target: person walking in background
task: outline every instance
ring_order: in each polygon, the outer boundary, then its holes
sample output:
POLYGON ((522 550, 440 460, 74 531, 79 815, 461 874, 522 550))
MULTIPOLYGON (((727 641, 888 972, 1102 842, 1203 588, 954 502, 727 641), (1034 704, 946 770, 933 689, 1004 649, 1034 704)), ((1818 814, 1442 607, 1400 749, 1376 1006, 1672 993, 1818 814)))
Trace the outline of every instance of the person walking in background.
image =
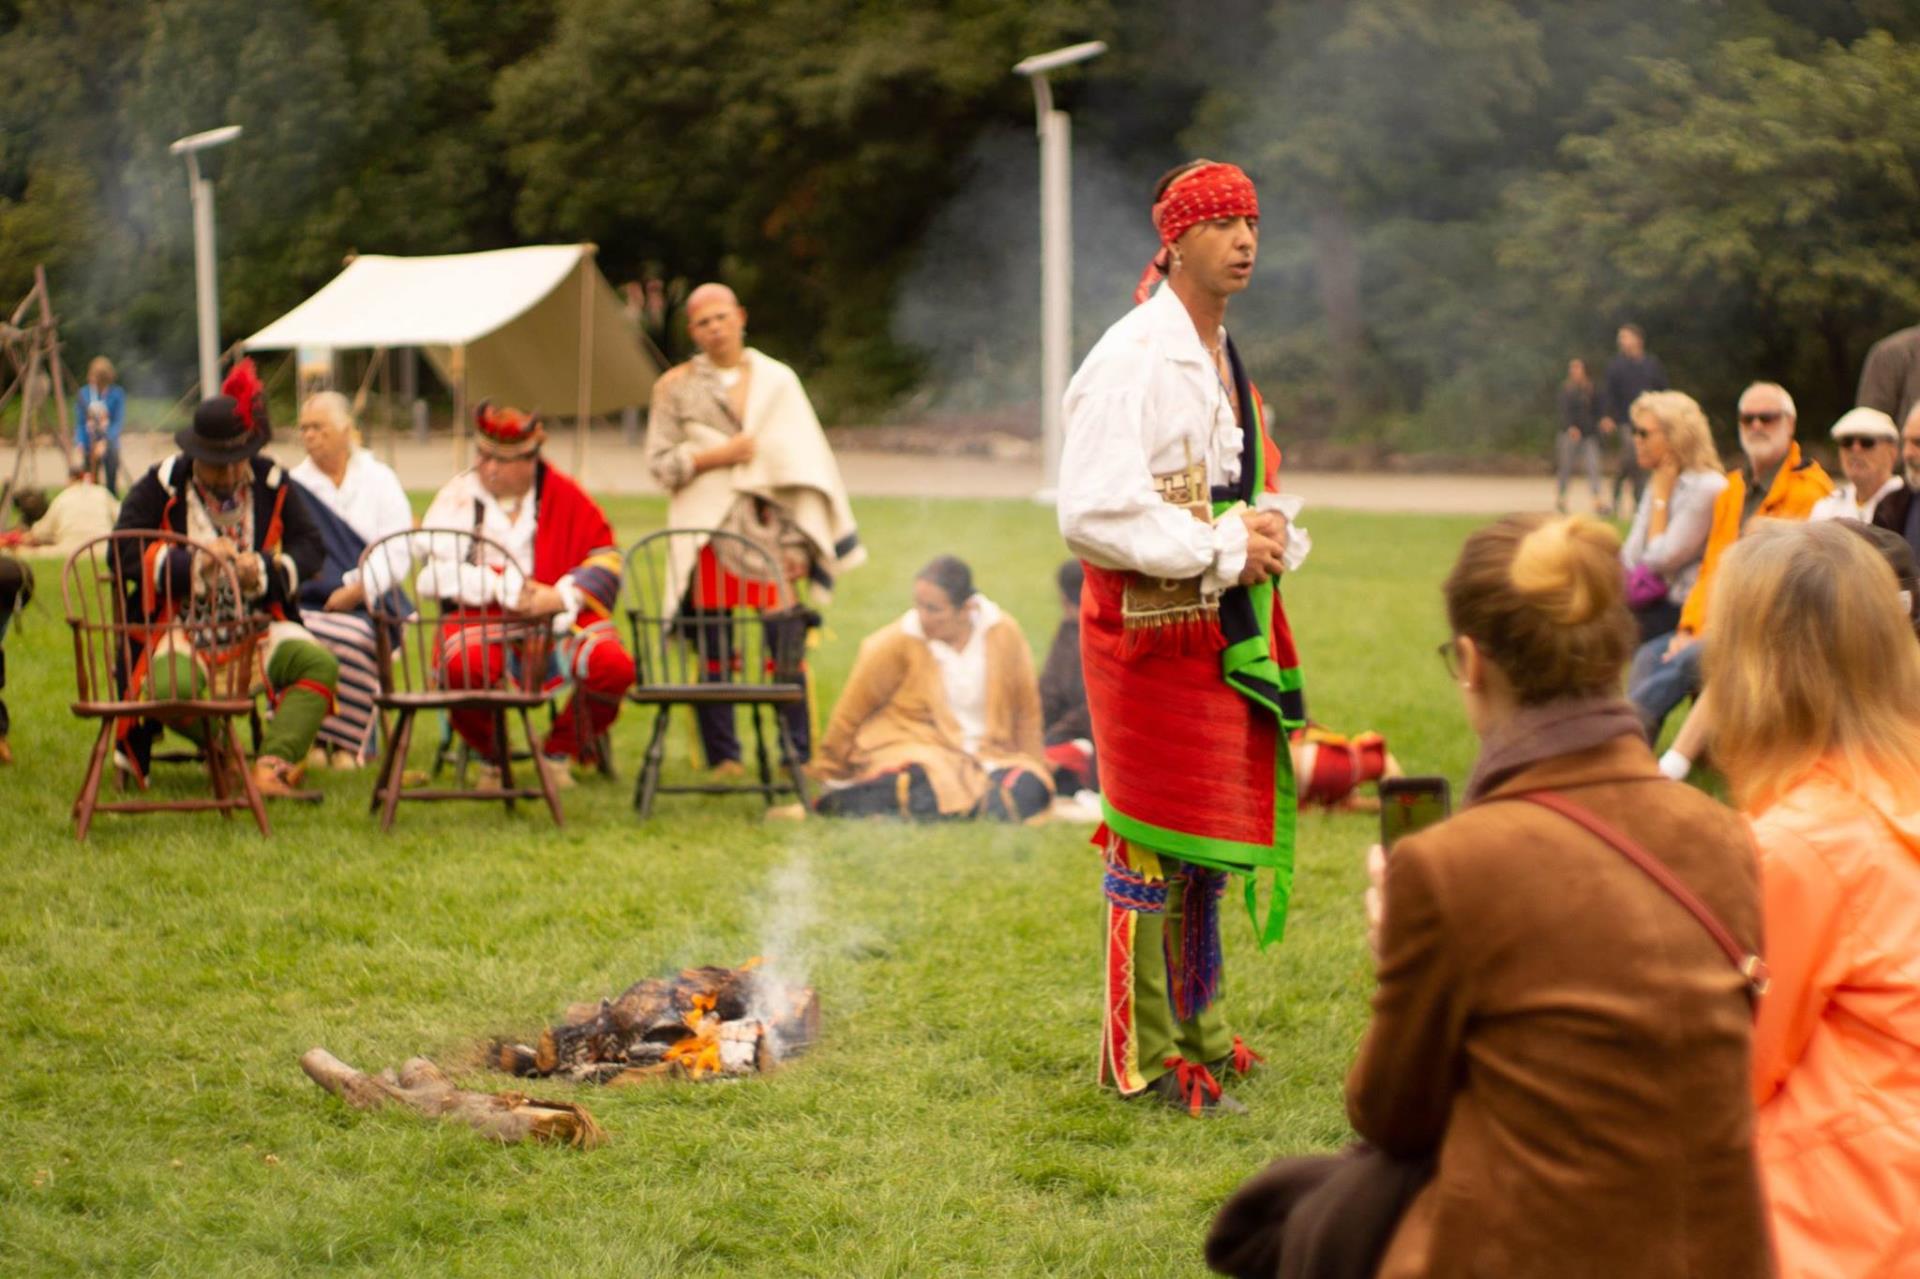
POLYGON ((1604 379, 1600 427, 1602 433, 1619 437, 1619 453, 1610 513, 1622 510, 1621 498, 1623 489, 1630 487, 1636 503, 1641 499, 1647 480, 1646 473, 1639 467, 1635 451, 1623 433, 1630 420, 1631 405, 1645 392, 1668 389, 1667 375, 1659 359, 1646 351, 1644 331, 1637 325, 1629 323, 1621 326, 1616 335, 1617 353, 1609 362, 1604 379))
POLYGON ((1567 375, 1558 392, 1556 423, 1557 510, 1566 513, 1566 495, 1570 478, 1576 466, 1586 472, 1592 508, 1602 507, 1602 487, 1599 452, 1597 396, 1583 359, 1574 358, 1569 361, 1567 375))
POLYGON ((1368 926, 1378 969, 1370 1022, 1346 1084, 1347 1115, 1371 1153, 1282 1161, 1247 1183, 1222 1210, 1208 1245, 1208 1262, 1229 1275, 1271 1274, 1314 1215, 1340 1219, 1338 1202, 1315 1214, 1299 1188, 1416 1183, 1374 1273, 1384 1279, 1430 1276, 1633 1276, 1637 1279, 1762 1279, 1773 1274, 1747 1083, 1754 1030, 1751 984, 1705 923, 1585 819, 1596 817, 1689 890, 1748 955, 1761 939, 1760 884, 1742 819, 1700 791, 1663 780, 1619 684, 1636 632, 1623 598, 1617 533, 1595 519, 1509 516, 1471 535, 1443 587, 1451 637, 1441 650, 1481 746, 1460 814, 1369 854, 1368 926), (1290 1231, 1280 1213, 1297 1201, 1302 1220, 1290 1231))
POLYGON ((1920 325, 1900 329, 1883 338, 1871 347, 1864 361, 1856 395, 1856 406, 1875 409, 1902 423, 1920 404, 1920 325))
POLYGON ((1757 1143, 1782 1274, 1801 1279, 1852 1279, 1920 1274, 1920 1028, 1920 924, 1920 653, 1894 572, 1864 538, 1836 523, 1789 525, 1761 525, 1729 553, 1723 566, 1708 662, 1716 719, 1713 749, 1759 845, 1770 988, 1760 1004, 1751 1064, 1757 1143))
POLYGON ((125 392, 117 383, 115 367, 105 356, 97 356, 89 363, 86 380, 75 399, 75 445, 110 493, 118 497, 121 439, 125 418, 125 392))
POLYGON ((1877 409, 1857 408, 1848 411, 1834 425, 1831 433, 1837 447, 1846 482, 1816 504, 1808 517, 1812 520, 1847 518, 1870 523, 1880 503, 1906 487, 1900 468, 1901 436, 1892 418, 1877 409))
POLYGON ((1697 580, 1712 521, 1714 503, 1727 484, 1706 418, 1697 402, 1682 392, 1660 391, 1643 393, 1630 408, 1631 447, 1636 450, 1638 465, 1649 477, 1645 500, 1637 504, 1631 529, 1622 550, 1622 563, 1627 575, 1627 601, 1637 620, 1641 643, 1675 631, 1688 594, 1697 580))

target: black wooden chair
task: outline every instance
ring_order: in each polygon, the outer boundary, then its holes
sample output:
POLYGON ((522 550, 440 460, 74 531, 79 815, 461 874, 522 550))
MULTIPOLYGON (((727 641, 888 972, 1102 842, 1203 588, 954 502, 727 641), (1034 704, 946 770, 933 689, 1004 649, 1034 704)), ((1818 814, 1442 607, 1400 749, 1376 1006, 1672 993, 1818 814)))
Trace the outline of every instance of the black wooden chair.
POLYGON ((635 790, 634 805, 642 818, 650 816, 657 795, 759 793, 770 807, 780 795, 791 794, 805 805, 809 792, 796 747, 777 708, 806 704, 804 657, 807 620, 772 557, 748 539, 716 530, 667 529, 641 539, 629 550, 623 587, 637 677, 627 699, 658 710, 635 790), (666 785, 661 781, 671 709, 676 705, 746 707, 756 746, 757 780, 666 785), (768 750, 766 719, 773 719, 785 779, 776 779, 768 750))
POLYGON ((376 699, 385 743, 369 808, 380 812, 382 829, 391 829, 400 801, 500 800, 511 813, 517 799, 544 799, 556 825, 564 824, 558 794, 536 758, 538 746, 527 714, 549 700, 544 685, 553 643, 551 616, 519 614, 479 603, 481 591, 500 578, 528 581, 527 569, 497 542, 467 530, 421 529, 390 534, 363 550, 360 567, 379 652, 381 689, 376 699), (465 786, 463 776, 452 786, 405 787, 403 781, 416 716, 422 711, 482 713, 491 716, 498 786, 465 786), (537 786, 516 786, 512 770, 517 753, 508 741, 508 716, 517 714, 537 786), (414 606, 405 595, 409 577, 414 606))

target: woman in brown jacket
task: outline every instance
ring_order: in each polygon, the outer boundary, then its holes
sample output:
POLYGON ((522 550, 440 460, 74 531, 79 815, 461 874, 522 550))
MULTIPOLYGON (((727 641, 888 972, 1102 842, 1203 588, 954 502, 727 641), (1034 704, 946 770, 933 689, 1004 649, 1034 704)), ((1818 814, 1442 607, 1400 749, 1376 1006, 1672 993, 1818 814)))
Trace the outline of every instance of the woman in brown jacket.
POLYGON ((1624 602, 1616 534, 1593 520, 1515 516, 1473 534, 1444 587, 1453 638, 1443 650, 1483 747, 1458 816, 1373 855, 1377 888, 1368 895, 1379 967, 1372 1019, 1346 1085, 1348 1112, 1356 1132, 1388 1156, 1434 1160, 1434 1174, 1403 1214, 1378 1271, 1379 1276, 1705 1277, 1740 1279, 1774 1273, 1754 1149, 1754 1111, 1747 1085, 1753 1012, 1746 981, 1699 920, 1617 850, 1565 816, 1514 797, 1551 790, 1612 824, 1690 887, 1747 952, 1758 948, 1761 923, 1755 852, 1740 818, 1701 793, 1663 779, 1619 689, 1636 631, 1624 602))
POLYGON ((1552 791, 1627 836, 1690 888, 1746 954, 1760 945, 1761 900, 1753 847, 1737 814, 1658 773, 1632 710, 1620 697, 1620 673, 1634 650, 1634 623, 1623 602, 1619 535, 1593 520, 1513 516, 1470 537, 1445 587, 1452 638, 1442 649, 1481 744, 1461 814, 1370 855, 1369 930, 1380 964, 1372 1020, 1345 1088, 1348 1119, 1379 1155, 1280 1162, 1243 1187, 1216 1224, 1207 1256, 1228 1273, 1328 1273, 1325 1255, 1354 1253, 1342 1231, 1380 1243, 1354 1220, 1369 1211, 1390 1222, 1400 1186, 1416 1184, 1376 1270, 1369 1252, 1337 1273, 1617 1279, 1745 1279, 1774 1273, 1755 1154, 1747 1069, 1754 1019, 1745 977, 1693 913, 1600 836, 1520 795, 1552 791), (1265 1227, 1254 1211, 1261 1200, 1293 1210, 1282 1228, 1265 1227))
POLYGON ((815 805, 821 814, 843 816, 897 815, 920 820, 981 816, 1022 821, 1048 808, 1054 791, 1045 760, 1040 696, 1030 651, 1018 623, 975 590, 967 564, 942 555, 915 576, 913 609, 865 640, 809 771, 829 787, 815 805))

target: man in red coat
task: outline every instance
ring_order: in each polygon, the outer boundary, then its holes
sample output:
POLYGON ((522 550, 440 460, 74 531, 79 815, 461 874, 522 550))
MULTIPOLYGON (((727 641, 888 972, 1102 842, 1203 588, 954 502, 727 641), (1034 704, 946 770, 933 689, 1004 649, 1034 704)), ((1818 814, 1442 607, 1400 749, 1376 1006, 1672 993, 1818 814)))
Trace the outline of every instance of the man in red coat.
MULTIPOLYGON (((418 591, 457 601, 471 613, 552 614, 556 646, 547 684, 573 683, 574 692, 542 746, 542 765, 560 786, 571 784, 566 761, 590 757, 595 743, 614 721, 635 675, 634 660, 621 641, 614 621, 623 561, 605 513, 580 485, 539 456, 546 435, 540 417, 483 402, 476 410, 476 465, 457 475, 433 498, 421 529, 471 530, 504 547, 513 562, 455 562, 452 539, 417 538, 416 554, 430 557, 417 582, 418 591)), ((483 644, 484 627, 451 621, 442 642, 443 678, 456 687, 489 687, 503 680, 508 655, 497 639, 483 644)), ((482 759, 493 760, 496 750, 492 712, 474 709, 452 713, 453 726, 482 759)), ((363 589, 384 590, 388 582, 351 583, 327 603, 330 608, 349 606, 363 589)))

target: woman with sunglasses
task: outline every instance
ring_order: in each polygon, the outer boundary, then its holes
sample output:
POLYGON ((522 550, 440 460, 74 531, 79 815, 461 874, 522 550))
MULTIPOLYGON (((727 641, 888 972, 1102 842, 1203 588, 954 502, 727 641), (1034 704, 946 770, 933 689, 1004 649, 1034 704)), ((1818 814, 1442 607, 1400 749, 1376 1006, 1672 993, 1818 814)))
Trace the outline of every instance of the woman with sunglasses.
POLYGON ((1671 633, 1677 627, 1686 598, 1698 577, 1712 521, 1714 502, 1727 485, 1704 412, 1692 397, 1677 391, 1651 391, 1638 396, 1630 410, 1632 443, 1640 469, 1650 477, 1644 500, 1638 505, 1621 557, 1627 576, 1627 602, 1638 624, 1640 643, 1671 633))
POLYGON ((1453 638, 1443 650, 1482 749, 1458 816, 1371 854, 1368 911, 1378 964, 1371 1021, 1346 1087, 1347 1110, 1358 1135, 1391 1158, 1434 1161, 1434 1173, 1403 1214, 1377 1273, 1390 1279, 1433 1274, 1695 1276, 1748 1279, 1773 1274, 1753 1138, 1754 1108, 1747 1088, 1753 1015, 1749 982, 1701 920, 1575 814, 1597 815, 1687 887, 1747 954, 1760 939, 1760 892, 1753 848, 1738 816, 1698 791, 1663 780, 1619 687, 1636 632, 1623 598, 1617 533, 1591 518, 1509 517, 1470 536, 1443 590, 1453 638), (1527 795, 1578 806, 1552 812, 1527 795))

